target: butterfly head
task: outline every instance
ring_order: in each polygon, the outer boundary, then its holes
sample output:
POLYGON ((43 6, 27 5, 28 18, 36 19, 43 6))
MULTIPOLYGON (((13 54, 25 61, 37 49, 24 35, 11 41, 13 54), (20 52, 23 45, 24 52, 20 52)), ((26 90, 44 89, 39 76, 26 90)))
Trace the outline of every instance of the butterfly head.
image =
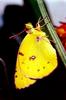
POLYGON ((28 33, 32 33, 34 29, 32 24, 31 23, 27 23, 26 25, 25 23, 26 32, 28 33))
POLYGON ((30 30, 31 28, 32 30, 33 26, 30 22, 26 24, 25 25, 26 29, 30 30))

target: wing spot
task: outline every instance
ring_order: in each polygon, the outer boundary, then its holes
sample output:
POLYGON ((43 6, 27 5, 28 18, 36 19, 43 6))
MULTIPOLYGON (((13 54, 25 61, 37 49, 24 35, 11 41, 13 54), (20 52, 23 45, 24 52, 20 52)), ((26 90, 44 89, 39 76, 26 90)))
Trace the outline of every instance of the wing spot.
POLYGON ((44 69, 45 69, 44 65, 43 68, 44 69))
POLYGON ((48 60, 47 64, 51 63, 49 62, 48 60))
POLYGON ((23 56, 25 55, 21 52, 19 52, 19 55, 23 56))
POLYGON ((35 60, 36 58, 36 56, 32 55, 34 56, 29 57, 29 60, 35 60))
POLYGON ((23 78, 20 79, 23 80, 23 78))
POLYGON ((21 63, 24 64, 24 62, 21 63))
POLYGON ((36 70, 39 72, 40 70, 41 69, 36 70))
POLYGON ((17 75, 14 76, 17 78, 17 75))

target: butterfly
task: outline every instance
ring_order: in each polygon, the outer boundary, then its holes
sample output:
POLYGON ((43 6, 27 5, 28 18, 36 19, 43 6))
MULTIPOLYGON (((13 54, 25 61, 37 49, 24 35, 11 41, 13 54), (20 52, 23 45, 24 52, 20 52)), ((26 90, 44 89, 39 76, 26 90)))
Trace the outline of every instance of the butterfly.
POLYGON ((37 27, 39 27, 39 24, 35 29, 31 23, 27 23, 26 25, 25 23, 26 30, 25 30, 27 34, 21 43, 18 51, 16 63, 16 67, 15 71, 14 78, 15 87, 19 89, 23 89, 29 87, 29 86, 34 84, 35 82, 36 84, 36 81, 45 77, 49 75, 56 69, 58 65, 57 54, 55 49, 52 45, 45 32, 41 31, 41 29, 37 27))

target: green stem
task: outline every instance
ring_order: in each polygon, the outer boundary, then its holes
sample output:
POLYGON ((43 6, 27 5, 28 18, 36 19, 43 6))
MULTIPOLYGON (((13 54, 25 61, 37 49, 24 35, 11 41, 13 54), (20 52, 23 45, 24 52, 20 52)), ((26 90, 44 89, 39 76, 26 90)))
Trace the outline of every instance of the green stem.
POLYGON ((45 23, 45 25, 48 22, 48 24, 47 24, 47 29, 48 29, 49 33, 51 36, 55 44, 56 48, 66 68, 66 53, 65 50, 57 34, 56 34, 56 32, 51 22, 48 21, 51 19, 49 17, 47 12, 43 0, 37 0, 38 5, 40 10, 40 11, 45 23), (46 16, 47 16, 47 17, 46 16), (46 17, 46 18, 45 18, 46 17))

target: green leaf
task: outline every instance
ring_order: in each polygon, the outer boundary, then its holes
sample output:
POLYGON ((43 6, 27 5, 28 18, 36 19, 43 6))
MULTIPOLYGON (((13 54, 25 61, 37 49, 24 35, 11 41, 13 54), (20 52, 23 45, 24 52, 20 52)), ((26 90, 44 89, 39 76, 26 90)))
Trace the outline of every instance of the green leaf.
POLYGON ((55 44, 57 50, 66 68, 66 53, 64 48, 55 30, 50 20, 50 23, 49 21, 50 19, 46 10, 43 0, 37 0, 37 1, 40 11, 45 23, 47 23, 48 21, 47 28, 49 30, 49 34, 50 34, 55 44), (47 16, 46 18, 44 17, 47 16))

